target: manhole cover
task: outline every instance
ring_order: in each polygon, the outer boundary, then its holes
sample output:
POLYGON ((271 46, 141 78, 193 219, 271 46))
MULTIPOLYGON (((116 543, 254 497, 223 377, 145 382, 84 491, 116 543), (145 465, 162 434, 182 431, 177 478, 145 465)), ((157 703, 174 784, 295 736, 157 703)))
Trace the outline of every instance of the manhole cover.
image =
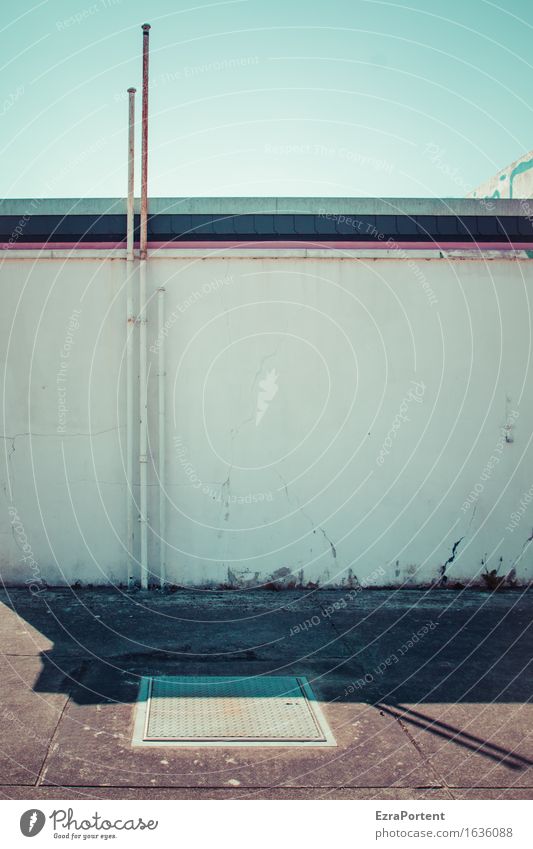
POLYGON ((240 745, 273 746, 337 745, 307 681, 304 677, 263 677, 165 676, 141 678, 133 741, 134 745, 171 745, 236 746, 240 745))

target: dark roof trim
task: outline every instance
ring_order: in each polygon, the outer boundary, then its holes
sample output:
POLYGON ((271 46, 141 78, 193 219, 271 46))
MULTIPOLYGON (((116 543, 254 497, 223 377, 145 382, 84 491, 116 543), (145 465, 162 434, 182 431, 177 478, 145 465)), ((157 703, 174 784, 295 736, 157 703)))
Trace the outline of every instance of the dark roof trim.
MULTIPOLYGON (((295 214, 173 214, 151 214, 148 223, 148 238, 150 242, 178 242, 225 241, 254 242, 282 240, 325 243, 330 241, 384 243, 390 240, 396 243, 423 242, 429 245, 456 242, 484 244, 492 242, 512 243, 519 241, 533 244, 533 222, 526 216, 448 215, 429 215, 295 214)), ((45 243, 124 242, 126 234, 126 216, 121 214, 49 215, 36 214, 20 216, 0 215, 0 243, 8 244, 45 243)), ((138 239, 139 219, 136 215, 136 238, 138 239)))

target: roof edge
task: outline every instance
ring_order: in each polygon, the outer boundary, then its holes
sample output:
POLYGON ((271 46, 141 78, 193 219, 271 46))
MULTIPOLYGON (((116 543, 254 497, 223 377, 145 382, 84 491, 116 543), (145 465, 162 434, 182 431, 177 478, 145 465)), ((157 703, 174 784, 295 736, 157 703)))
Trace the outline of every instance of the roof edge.
MULTIPOLYGON (((204 214, 208 215, 249 214, 379 215, 433 215, 528 216, 533 214, 533 201, 509 199, 449 198, 431 198, 283 197, 201 197, 195 198, 155 197, 149 199, 149 214, 204 214)), ((126 214, 126 198, 24 198, 0 200, 0 215, 6 216, 55 215, 93 215, 126 214)), ((140 205, 138 197, 135 203, 137 213, 140 205)))

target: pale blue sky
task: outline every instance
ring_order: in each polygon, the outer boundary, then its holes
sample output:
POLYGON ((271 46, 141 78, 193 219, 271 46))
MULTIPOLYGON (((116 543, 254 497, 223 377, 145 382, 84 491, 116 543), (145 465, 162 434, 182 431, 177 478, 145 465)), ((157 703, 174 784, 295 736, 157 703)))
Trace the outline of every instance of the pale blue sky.
POLYGON ((140 117, 141 23, 151 22, 150 195, 205 195, 460 196, 533 146, 533 3, 529 0, 449 0, 445 3, 434 0, 336 0, 315 4, 307 0, 237 0, 197 3, 193 0, 95 0, 25 0, 3 5, 0 91, 1 197, 124 196, 126 183, 127 86, 137 85, 140 117), (426 151, 440 149, 437 163, 426 151))

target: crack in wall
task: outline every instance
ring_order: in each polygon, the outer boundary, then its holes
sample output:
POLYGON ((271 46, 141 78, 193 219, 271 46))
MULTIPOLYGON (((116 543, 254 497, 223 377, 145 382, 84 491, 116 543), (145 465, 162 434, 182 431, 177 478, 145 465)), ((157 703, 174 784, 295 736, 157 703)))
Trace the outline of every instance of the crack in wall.
POLYGON ((529 547, 533 539, 533 528, 529 536, 528 536, 523 544, 519 554, 515 558, 511 565, 509 576, 513 571, 516 572, 516 567, 522 558, 525 552, 529 547))
POLYGON ((81 432, 63 433, 59 434, 56 432, 50 433, 24 432, 16 433, 12 435, 6 434, 0 434, 0 439, 3 439, 7 441, 12 441, 13 451, 15 450, 14 444, 16 440, 22 437, 51 438, 59 438, 63 439, 67 437, 79 437, 84 436, 93 437, 124 429, 126 425, 122 425, 98 431, 90 432, 81 432))
POLYGON ((455 560, 457 555, 457 550, 459 546, 465 537, 463 536, 453 544, 452 551, 450 556, 440 568, 441 581, 446 583, 447 579, 446 571, 448 566, 452 564, 455 560))
MULTIPOLYGON (((313 534, 316 534, 317 530, 321 532, 329 545, 334 563, 335 567, 337 567, 337 551, 334 544, 323 527, 319 525, 315 525, 315 523, 311 517, 300 504, 298 499, 292 498, 289 494, 287 482, 281 473, 277 470, 275 471, 282 483, 285 494, 288 502, 298 510, 310 524, 313 534)), ((325 570, 326 583, 329 579, 329 570, 325 570)))
POLYGON ((336 560, 337 556, 337 552, 335 547, 333 543, 327 534, 324 528, 322 527, 319 528, 324 536, 324 537, 329 544, 332 552, 333 559, 336 560))

